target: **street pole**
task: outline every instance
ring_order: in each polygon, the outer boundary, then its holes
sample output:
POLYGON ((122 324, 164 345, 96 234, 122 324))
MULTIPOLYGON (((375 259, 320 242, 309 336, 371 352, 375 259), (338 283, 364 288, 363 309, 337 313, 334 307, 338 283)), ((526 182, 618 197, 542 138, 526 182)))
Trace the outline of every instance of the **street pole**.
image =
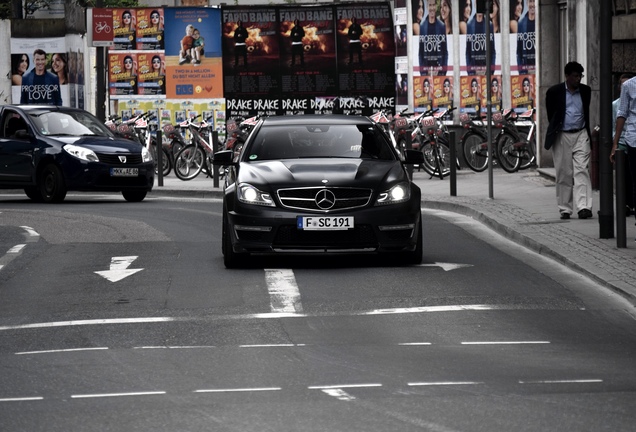
POLYGON ((600 120, 601 124, 599 150, 599 196, 600 200, 599 223, 599 238, 605 239, 614 238, 613 197, 613 169, 609 158, 612 144, 612 78, 611 74, 612 68, 612 19, 609 6, 600 6, 600 120))
MULTIPOLYGON (((96 106, 96 116, 100 121, 105 122, 106 120, 106 111, 105 107, 106 103, 106 99, 105 94, 106 90, 106 81, 105 77, 106 71, 105 52, 105 48, 100 46, 96 48, 96 94, 95 98, 96 106)), ((96 0, 96 7, 102 8, 105 0, 96 0)))
POLYGON ((490 12, 492 4, 492 0, 487 0, 485 5, 486 9, 484 12, 485 23, 486 49, 486 67, 487 89, 487 101, 486 105, 487 109, 487 130, 488 152, 488 168, 489 190, 489 197, 494 199, 493 172, 493 160, 492 129, 492 110, 492 100, 491 79, 492 75, 491 54, 492 48, 490 42, 491 35, 490 26, 490 12))

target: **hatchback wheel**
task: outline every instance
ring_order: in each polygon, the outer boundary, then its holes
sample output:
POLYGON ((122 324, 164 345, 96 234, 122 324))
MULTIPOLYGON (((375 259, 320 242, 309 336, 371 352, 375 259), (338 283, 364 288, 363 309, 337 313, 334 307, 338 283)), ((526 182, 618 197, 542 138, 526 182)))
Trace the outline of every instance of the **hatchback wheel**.
POLYGON ((42 171, 38 183, 38 187, 42 201, 48 203, 55 203, 62 202, 66 195, 67 191, 64 179, 61 171, 57 165, 53 164, 48 164, 42 171))

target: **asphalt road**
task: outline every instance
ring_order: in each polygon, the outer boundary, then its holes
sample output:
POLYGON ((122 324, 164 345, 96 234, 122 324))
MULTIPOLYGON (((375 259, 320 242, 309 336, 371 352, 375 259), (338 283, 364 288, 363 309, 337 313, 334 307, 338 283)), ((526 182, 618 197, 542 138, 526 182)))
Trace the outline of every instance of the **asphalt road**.
POLYGON ((401 266, 384 258, 343 256, 257 257, 247 269, 225 270, 220 251, 221 202, 214 200, 152 198, 140 203, 126 203, 118 196, 70 195, 62 205, 37 205, 20 196, 0 198, 0 430, 5 431, 416 431, 631 431, 636 419, 636 330, 633 307, 585 278, 501 238, 469 218, 446 212, 425 211, 425 259, 421 266, 401 266))

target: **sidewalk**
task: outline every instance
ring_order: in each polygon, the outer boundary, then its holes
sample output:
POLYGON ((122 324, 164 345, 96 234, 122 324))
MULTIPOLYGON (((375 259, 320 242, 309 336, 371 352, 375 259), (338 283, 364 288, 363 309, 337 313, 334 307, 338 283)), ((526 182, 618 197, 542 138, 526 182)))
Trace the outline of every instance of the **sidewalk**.
MULTIPOLYGON (((424 171, 414 172, 414 180, 422 189, 423 208, 444 210, 466 215, 480 221, 502 235, 534 251, 557 260, 570 268, 591 278, 636 303, 636 229, 634 216, 628 217, 626 226, 627 248, 617 248, 617 238, 600 239, 598 212, 600 203, 598 190, 594 192, 594 218, 580 221, 575 213, 571 220, 560 220, 556 201, 553 169, 528 170, 510 174, 500 169, 493 169, 492 182, 493 198, 490 198, 489 172, 476 173, 466 169, 457 171, 456 184, 456 197, 450 194, 451 179, 430 178, 424 171)), ((190 181, 181 181, 172 174, 163 179, 163 186, 159 186, 156 178, 154 188, 148 197, 173 195, 204 198, 221 198, 222 180, 218 188, 213 188, 213 180, 202 175, 190 181)))

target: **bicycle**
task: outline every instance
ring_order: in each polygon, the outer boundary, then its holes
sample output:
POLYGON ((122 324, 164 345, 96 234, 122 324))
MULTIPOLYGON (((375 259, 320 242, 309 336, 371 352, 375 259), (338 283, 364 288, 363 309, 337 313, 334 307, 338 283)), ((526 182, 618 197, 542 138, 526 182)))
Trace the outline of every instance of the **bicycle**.
MULTIPOLYGON (((478 114, 474 116, 468 113, 462 113, 460 116, 460 122, 463 128, 469 129, 463 136, 460 141, 463 157, 466 164, 469 168, 476 172, 482 172, 487 168, 489 156, 488 151, 488 139, 487 126, 484 124, 483 117, 478 114)), ((496 129, 501 126, 503 119, 503 114, 500 112, 493 112, 492 119, 496 129)), ((498 132, 498 134, 492 138, 492 149, 494 157, 496 158, 497 140, 502 132, 498 132)))
POLYGON ((193 179, 199 175, 204 169, 209 177, 213 172, 213 158, 215 150, 213 144, 212 126, 208 122, 212 116, 198 124, 193 121, 200 116, 196 117, 188 120, 188 127, 191 139, 191 143, 182 148, 177 155, 175 159, 174 166, 175 175, 181 180, 185 181, 193 179), (202 136, 207 133, 208 136, 207 140, 202 136))
POLYGON ((396 140, 394 132, 395 128, 394 126, 395 120, 391 113, 386 110, 381 110, 368 117, 372 121, 380 127, 385 133, 392 143, 394 147, 399 150, 398 144, 396 140))
POLYGON ((534 165, 536 161, 536 126, 534 119, 535 110, 534 108, 521 114, 517 114, 511 110, 504 115, 505 122, 503 127, 503 131, 497 139, 497 153, 500 166, 508 173, 512 173, 516 172, 520 169, 526 169, 534 165), (517 126, 522 122, 525 124, 531 123, 527 134, 523 134, 517 126))
MULTIPOLYGON (((456 109, 454 108, 441 111, 437 109, 429 116, 422 117, 418 123, 417 128, 423 139, 419 147, 424 156, 423 168, 432 178, 436 176, 442 179, 450 174, 451 161, 450 148, 450 134, 444 121, 444 117, 456 109)), ((455 160, 456 166, 460 168, 459 160, 455 160)))

